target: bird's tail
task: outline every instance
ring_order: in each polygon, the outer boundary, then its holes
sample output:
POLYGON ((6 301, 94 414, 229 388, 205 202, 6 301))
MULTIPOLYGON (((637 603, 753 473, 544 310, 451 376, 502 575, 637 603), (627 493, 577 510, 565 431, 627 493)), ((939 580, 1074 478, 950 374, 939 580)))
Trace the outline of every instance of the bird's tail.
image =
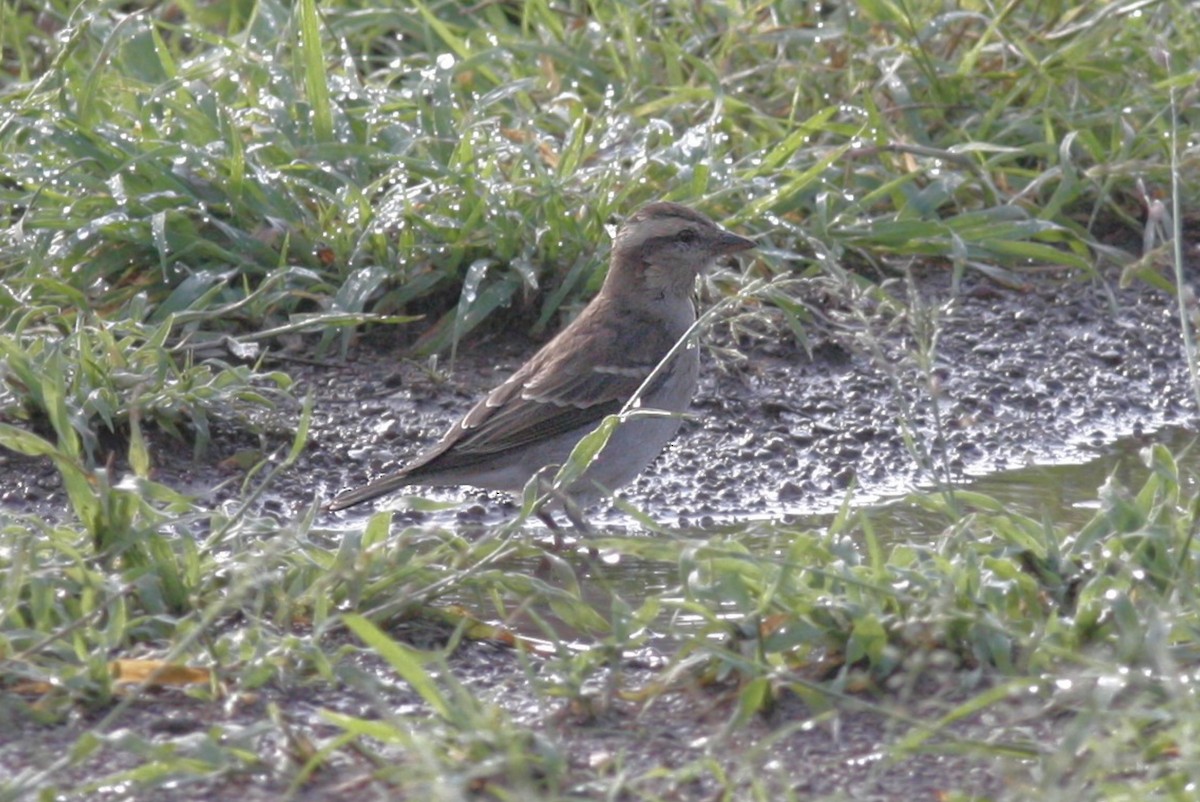
POLYGON ((395 491, 412 483, 407 471, 401 471, 377 479, 362 487, 339 494, 324 508, 329 511, 338 511, 395 491))

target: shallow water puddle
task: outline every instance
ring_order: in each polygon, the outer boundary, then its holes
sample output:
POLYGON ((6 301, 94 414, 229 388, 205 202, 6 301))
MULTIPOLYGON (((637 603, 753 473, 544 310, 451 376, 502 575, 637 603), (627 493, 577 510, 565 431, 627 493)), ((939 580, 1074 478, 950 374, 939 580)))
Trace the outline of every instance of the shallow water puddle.
MULTIPOLYGON (((1099 450, 1094 458, 1084 463, 1036 465, 1002 471, 954 484, 954 489, 978 493, 993 498, 1011 512, 1067 526, 1081 526, 1091 519, 1098 507, 1099 490, 1111 478, 1121 487, 1136 493, 1150 475, 1140 452, 1153 444, 1163 444, 1176 456, 1185 490, 1191 489, 1200 475, 1200 449, 1195 447, 1199 435, 1195 431, 1173 427, 1148 435, 1124 438, 1099 450)), ((870 506, 870 516, 882 532, 911 539, 935 536, 945 523, 943 519, 918 507, 905 497, 870 506)))

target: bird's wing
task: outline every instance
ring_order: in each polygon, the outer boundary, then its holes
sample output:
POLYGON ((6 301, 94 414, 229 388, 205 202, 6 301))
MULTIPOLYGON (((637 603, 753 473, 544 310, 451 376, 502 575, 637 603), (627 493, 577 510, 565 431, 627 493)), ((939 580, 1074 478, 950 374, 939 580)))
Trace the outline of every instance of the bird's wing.
MULTIPOLYGON (((488 458, 591 425, 620 410, 673 345, 675 339, 660 326, 630 326, 627 320, 601 325, 593 337, 577 330, 554 348, 557 338, 535 355, 521 370, 475 405, 443 439, 406 469, 410 476, 470 466, 488 458), (629 335, 630 331, 638 332, 636 346, 629 335)), ((577 321, 585 331, 592 321, 577 321)))

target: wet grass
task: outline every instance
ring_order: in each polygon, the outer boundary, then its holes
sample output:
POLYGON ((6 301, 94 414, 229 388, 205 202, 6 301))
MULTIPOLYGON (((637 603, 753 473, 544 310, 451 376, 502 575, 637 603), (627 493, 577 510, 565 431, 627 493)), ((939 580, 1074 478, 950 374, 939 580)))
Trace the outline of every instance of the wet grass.
MULTIPOLYGON (((234 1, 131 6, 4 0, 0 4, 0 212, 8 224, 0 249, 0 446, 54 461, 69 499, 60 516, 0 509, 0 718, 28 727, 74 727, 70 748, 0 773, 0 799, 66 794, 115 799, 168 787, 243 778, 301 793, 331 774, 395 796, 668 797, 695 781, 712 797, 796 798, 785 771, 731 772, 719 739, 685 762, 647 768, 613 759, 580 767, 552 737, 558 711, 590 722, 619 705, 646 705, 699 690, 735 732, 797 698, 817 717, 864 705, 896 720, 884 758, 954 752, 1010 766, 1001 796, 1130 799, 1187 797, 1197 780, 1195 482, 1163 448, 1147 450, 1150 477, 1141 488, 1107 484, 1084 527, 1030 519, 985 497, 947 491, 915 501, 945 522, 934 541, 911 542, 850 508, 818 532, 765 524, 719 534, 602 537, 596 558, 547 552, 514 523, 476 534, 399 527, 380 514, 359 531, 329 531, 315 502, 293 517, 269 514, 257 501, 307 444, 309 405, 295 397, 280 352, 345 355, 364 327, 405 327, 416 352, 443 351, 482 324, 550 330, 599 283, 608 222, 655 197, 692 202, 762 243, 747 279, 719 270, 710 293, 739 301, 723 323, 749 333, 829 325, 809 298, 814 285, 851 300, 866 295, 919 323, 925 311, 877 293, 878 283, 918 263, 1020 286, 1023 272, 1057 265, 1089 277, 1116 263, 1128 279, 1175 287, 1182 211, 1195 205, 1196 149, 1190 134, 1200 23, 1185 2, 979 4, 951 10, 940 3, 778 4, 416 2, 399 6, 234 1), (214 424, 253 429, 258 409, 294 409, 296 440, 249 470, 236 503, 205 505, 155 480, 144 430, 151 426, 203 454, 214 424), (484 639, 510 645, 537 715, 517 711, 456 675, 456 660, 484 639), (231 712, 264 699, 280 708, 176 736, 127 730, 130 712, 188 699, 231 712), (664 587, 636 597, 605 578, 603 566, 624 560, 663 567, 664 587), (290 695, 346 687, 360 694, 361 710, 324 709, 310 722, 285 703, 290 695), (946 691, 942 717, 907 719, 890 701, 925 678, 946 691), (675 647, 651 678, 631 672, 623 656, 664 641, 675 647), (1002 714, 1015 706, 1061 725, 1042 731, 1002 714), (983 715, 994 724, 964 737, 954 726, 983 715), (135 674, 128 659, 150 657, 160 673, 135 674), (117 753, 116 769, 87 762, 117 753)), ((933 318, 913 350, 932 369, 937 330, 933 318)), ((933 468, 938 454, 914 441, 913 450, 933 468)))

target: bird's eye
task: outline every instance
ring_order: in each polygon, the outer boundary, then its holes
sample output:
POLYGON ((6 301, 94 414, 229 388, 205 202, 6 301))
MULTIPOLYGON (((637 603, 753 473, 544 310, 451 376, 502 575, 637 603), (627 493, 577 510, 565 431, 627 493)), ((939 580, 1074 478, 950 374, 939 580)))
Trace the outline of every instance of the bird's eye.
POLYGON ((676 236, 677 241, 686 244, 691 244, 697 241, 698 235, 695 230, 688 228, 680 231, 676 236))

